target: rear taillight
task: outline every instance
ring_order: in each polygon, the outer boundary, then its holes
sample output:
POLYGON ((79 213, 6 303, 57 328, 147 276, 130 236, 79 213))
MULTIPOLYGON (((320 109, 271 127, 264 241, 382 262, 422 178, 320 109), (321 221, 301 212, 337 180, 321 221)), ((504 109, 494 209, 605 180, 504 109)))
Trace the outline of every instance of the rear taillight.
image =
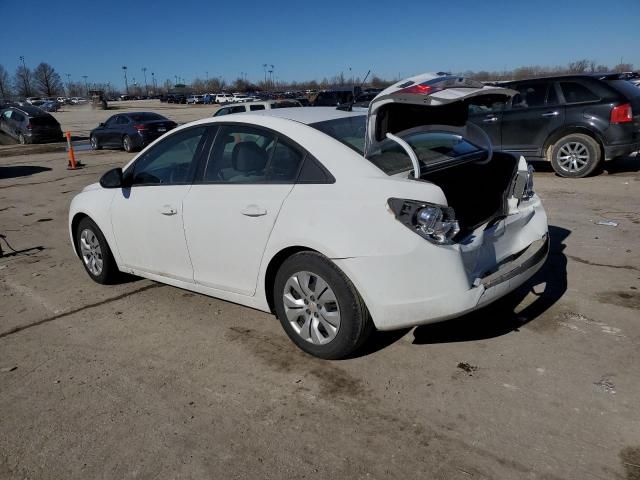
POLYGON ((403 89, 397 93, 406 93, 417 94, 428 95, 434 92, 434 88, 428 85, 418 84, 403 89))
POLYGON ((138 124, 133 126, 138 132, 147 130, 148 129, 146 125, 142 124, 138 124))
POLYGON ((633 114, 631 104, 627 103, 614 107, 611 112, 611 116, 610 120, 612 124, 628 123, 633 121, 633 114))
POLYGON ((455 212, 451 207, 412 200, 394 198, 390 198, 387 203, 390 209, 394 214, 397 220, 422 237, 435 244, 443 245, 453 243, 453 239, 460 231, 460 227, 458 222, 455 217, 455 212))
POLYGON ((32 130, 32 125, 29 123, 28 123, 25 128, 29 130, 32 130))

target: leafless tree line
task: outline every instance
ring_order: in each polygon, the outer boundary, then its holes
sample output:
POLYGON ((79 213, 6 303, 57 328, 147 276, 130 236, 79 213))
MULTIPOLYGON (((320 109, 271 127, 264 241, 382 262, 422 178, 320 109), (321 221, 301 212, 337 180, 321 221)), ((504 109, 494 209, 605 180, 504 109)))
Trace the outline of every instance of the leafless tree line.
MULTIPOLYGON (((80 82, 63 83, 60 76, 50 64, 42 62, 33 70, 23 65, 18 66, 13 76, 0 64, 0 99, 22 98, 37 95, 49 97, 61 95, 74 96, 81 96, 86 94, 87 85, 80 82)), ((346 78, 342 72, 332 77, 325 77, 321 80, 293 81, 288 82, 268 80, 254 83, 240 77, 228 84, 220 77, 206 79, 196 78, 191 82, 190 89, 201 93, 228 90, 246 92, 257 91, 316 90, 349 85, 360 85, 363 80, 359 77, 346 78)), ((482 81, 493 81, 516 80, 554 75, 578 73, 619 72, 633 71, 633 64, 621 63, 611 67, 586 59, 581 59, 562 66, 523 66, 511 70, 495 71, 471 71, 457 72, 457 74, 482 81)), ((383 88, 400 79, 387 79, 375 74, 367 79, 366 87, 383 88)), ((119 93, 112 89, 109 83, 92 83, 92 88, 114 94, 119 93)), ((167 92, 176 86, 168 78, 160 87, 152 91, 156 93, 167 92)), ((129 87, 132 95, 143 95, 149 91, 149 85, 129 87)))

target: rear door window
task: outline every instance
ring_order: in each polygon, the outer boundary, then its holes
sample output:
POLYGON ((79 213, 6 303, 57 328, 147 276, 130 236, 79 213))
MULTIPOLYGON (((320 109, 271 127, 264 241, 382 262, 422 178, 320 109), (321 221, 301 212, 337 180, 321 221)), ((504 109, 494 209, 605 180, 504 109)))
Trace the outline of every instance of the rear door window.
POLYGON ((253 111, 261 110, 265 110, 265 106, 263 105, 250 105, 250 110, 253 111))
POLYGON ((545 105, 547 100, 547 94, 550 88, 554 88, 552 82, 537 82, 533 83, 524 83, 515 85, 510 87, 520 92, 514 96, 511 104, 513 109, 518 109, 540 107, 545 105))
POLYGON ((566 103, 576 103, 596 101, 600 100, 599 96, 594 93, 586 86, 581 83, 573 81, 564 81, 559 83, 566 103))

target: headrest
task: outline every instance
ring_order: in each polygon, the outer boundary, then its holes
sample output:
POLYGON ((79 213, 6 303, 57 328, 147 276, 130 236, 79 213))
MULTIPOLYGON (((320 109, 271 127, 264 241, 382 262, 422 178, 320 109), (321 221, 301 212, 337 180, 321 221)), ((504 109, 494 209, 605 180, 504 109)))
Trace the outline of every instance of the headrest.
POLYGON ((264 170, 268 159, 267 153, 256 144, 250 141, 247 141, 236 144, 232 153, 232 167, 239 172, 256 172, 264 170))

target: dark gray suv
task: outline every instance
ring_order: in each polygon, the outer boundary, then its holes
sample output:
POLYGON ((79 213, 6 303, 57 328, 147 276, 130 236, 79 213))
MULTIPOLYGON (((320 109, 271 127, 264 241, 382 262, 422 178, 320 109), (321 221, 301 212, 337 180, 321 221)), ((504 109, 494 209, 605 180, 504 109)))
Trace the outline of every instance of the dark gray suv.
POLYGON ((496 149, 523 155, 528 159, 548 159, 557 173, 565 177, 584 177, 594 172, 602 162, 640 150, 640 89, 618 74, 585 74, 583 75, 561 76, 503 83, 499 85, 519 92, 507 104, 499 102, 483 105, 470 105, 469 110, 469 120, 483 128, 490 137, 496 149))
POLYGON ((63 140, 63 137, 60 125, 53 116, 37 107, 29 106, 11 106, 0 111, 0 130, 11 137, 17 140, 21 144, 59 141, 63 140))

